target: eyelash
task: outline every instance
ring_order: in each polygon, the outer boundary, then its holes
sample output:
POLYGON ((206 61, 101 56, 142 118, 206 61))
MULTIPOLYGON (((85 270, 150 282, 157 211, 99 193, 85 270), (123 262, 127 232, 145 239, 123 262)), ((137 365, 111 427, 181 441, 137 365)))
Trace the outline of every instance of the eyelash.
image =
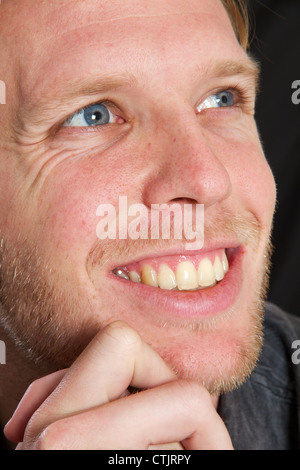
MULTIPOLYGON (((80 130, 80 126, 67 126, 68 122, 69 124, 77 115, 78 120, 78 116, 88 108, 94 106, 102 106, 106 108, 108 112, 111 117, 115 117, 116 120, 120 119, 120 120, 124 119, 116 113, 118 113, 122 114, 117 106, 110 101, 104 99, 104 100, 93 102, 83 107, 71 114, 68 118, 64 119, 62 123, 61 122, 61 127, 76 127, 80 130)), ((93 126, 96 127, 104 127, 104 123, 102 126, 93 126)), ((113 123, 107 123, 106 126, 113 123)), ((90 128, 93 127, 92 125, 90 128)))
POLYGON ((229 87, 223 91, 227 91, 232 92, 237 99, 237 104, 238 106, 246 108, 251 105, 253 101, 252 96, 249 90, 246 86, 242 86, 239 84, 235 84, 237 85, 229 87))

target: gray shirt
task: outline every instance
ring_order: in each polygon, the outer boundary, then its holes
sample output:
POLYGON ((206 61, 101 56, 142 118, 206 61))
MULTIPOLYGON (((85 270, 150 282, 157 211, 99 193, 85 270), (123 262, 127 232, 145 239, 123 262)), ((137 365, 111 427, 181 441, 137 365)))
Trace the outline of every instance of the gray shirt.
POLYGON ((300 347, 294 342, 298 340, 300 345, 300 318, 287 314, 273 304, 266 303, 265 316, 265 333, 264 344, 258 365, 246 383, 238 389, 221 397, 218 410, 226 425, 231 437, 235 450, 300 450, 300 347))

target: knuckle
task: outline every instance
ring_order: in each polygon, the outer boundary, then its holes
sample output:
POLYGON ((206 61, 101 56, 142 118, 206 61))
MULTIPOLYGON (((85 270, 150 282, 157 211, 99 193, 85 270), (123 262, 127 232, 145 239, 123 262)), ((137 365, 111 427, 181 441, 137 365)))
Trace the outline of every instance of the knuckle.
POLYGON ((65 443, 65 437, 66 433, 65 430, 64 419, 50 424, 42 431, 37 439, 36 439, 34 447, 35 450, 61 450, 66 448, 65 443))
POLYGON ((192 414, 193 416, 197 416, 197 420, 200 419, 205 421, 209 416, 213 407, 211 397, 207 389, 202 385, 194 381, 190 380, 181 379, 175 382, 178 388, 180 395, 181 405, 187 412, 192 414))
POLYGON ((28 397, 35 396, 39 389, 42 388, 43 385, 45 380, 45 377, 41 377, 36 379, 28 386, 23 396, 23 399, 28 397))
POLYGON ((142 342, 141 338, 136 331, 125 323, 121 321, 117 321, 112 323, 105 328, 104 333, 114 340, 118 345, 121 349, 132 350, 136 351, 140 349, 142 342))
POLYGON ((30 418, 26 426, 25 432, 24 435, 24 439, 27 441, 34 442, 36 437, 40 432, 42 428, 42 426, 41 422, 39 418, 39 410, 36 410, 30 418))

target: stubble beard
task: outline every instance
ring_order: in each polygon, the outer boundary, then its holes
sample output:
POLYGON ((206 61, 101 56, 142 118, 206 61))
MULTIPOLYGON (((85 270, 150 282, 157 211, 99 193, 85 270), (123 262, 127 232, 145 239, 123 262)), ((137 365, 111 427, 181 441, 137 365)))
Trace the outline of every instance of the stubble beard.
MULTIPOLYGON (((40 258, 35 248, 28 249, 26 242, 19 243, 17 248, 8 247, 2 240, 0 255, 0 325, 18 352, 20 357, 24 357, 37 371, 37 376, 42 376, 60 369, 68 368, 97 332, 101 329, 101 325, 80 318, 80 309, 85 307, 73 288, 71 296, 67 288, 58 282, 53 272, 40 258)), ((247 335, 247 339, 240 351, 234 369, 228 375, 202 381, 204 385, 212 394, 222 394, 239 387, 251 374, 258 360, 263 342, 263 330, 264 304, 268 291, 272 249, 270 237, 265 248, 264 260, 256 289, 254 289, 253 300, 249 309, 250 326, 247 335)), ((193 378, 188 371, 185 375, 189 378, 193 378)))

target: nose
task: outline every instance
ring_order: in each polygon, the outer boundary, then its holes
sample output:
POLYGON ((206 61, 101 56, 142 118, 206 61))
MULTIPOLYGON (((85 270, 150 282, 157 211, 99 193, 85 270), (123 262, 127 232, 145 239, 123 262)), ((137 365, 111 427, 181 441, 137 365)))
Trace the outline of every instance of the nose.
POLYGON ((183 114, 172 112, 166 120, 160 121, 152 135, 150 161, 152 162, 151 169, 144 187, 144 204, 149 207, 153 204, 169 203, 180 200, 194 203, 203 204, 206 209, 211 206, 226 199, 231 194, 231 180, 223 159, 214 148, 213 137, 208 138, 207 132, 201 128, 199 117, 193 112, 183 114))

